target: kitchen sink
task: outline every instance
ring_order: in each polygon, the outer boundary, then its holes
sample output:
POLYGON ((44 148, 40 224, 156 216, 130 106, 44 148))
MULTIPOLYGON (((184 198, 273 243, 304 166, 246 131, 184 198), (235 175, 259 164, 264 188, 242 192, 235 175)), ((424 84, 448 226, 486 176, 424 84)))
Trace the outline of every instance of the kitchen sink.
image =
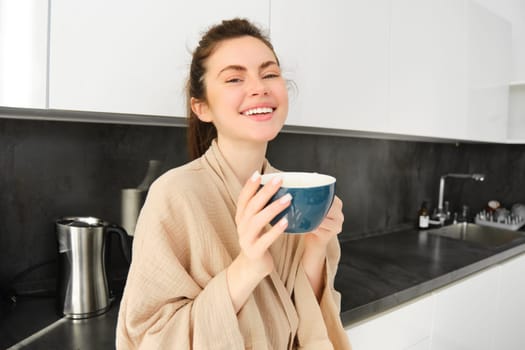
POLYGON ((433 229, 426 231, 430 234, 476 243, 488 247, 497 247, 519 240, 525 241, 525 232, 519 232, 493 227, 479 225, 471 223, 460 223, 433 229))

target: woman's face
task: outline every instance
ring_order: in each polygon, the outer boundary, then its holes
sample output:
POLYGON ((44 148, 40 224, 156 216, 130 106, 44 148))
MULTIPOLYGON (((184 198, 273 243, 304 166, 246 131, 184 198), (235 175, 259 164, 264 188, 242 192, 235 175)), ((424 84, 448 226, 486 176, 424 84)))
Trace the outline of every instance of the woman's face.
POLYGON ((217 129, 219 140, 227 138, 231 141, 267 142, 274 138, 282 128, 288 112, 288 97, 287 88, 276 59, 271 49, 258 39, 250 36, 239 37, 221 42, 206 62, 206 72, 204 76, 206 91, 207 101, 192 103, 192 107, 201 120, 207 122, 213 122, 217 129))

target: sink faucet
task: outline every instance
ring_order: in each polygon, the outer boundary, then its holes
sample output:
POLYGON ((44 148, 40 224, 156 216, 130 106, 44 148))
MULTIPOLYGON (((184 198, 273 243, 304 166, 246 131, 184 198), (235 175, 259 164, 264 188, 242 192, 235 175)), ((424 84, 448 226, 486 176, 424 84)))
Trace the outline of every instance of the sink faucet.
POLYGON ((486 175, 477 173, 469 174, 463 174, 451 173, 449 174, 442 175, 440 179, 439 192, 438 208, 436 216, 442 223, 446 219, 447 213, 444 212, 443 207, 443 202, 445 186, 445 178, 449 177, 453 178, 472 179, 476 181, 483 181, 486 175))

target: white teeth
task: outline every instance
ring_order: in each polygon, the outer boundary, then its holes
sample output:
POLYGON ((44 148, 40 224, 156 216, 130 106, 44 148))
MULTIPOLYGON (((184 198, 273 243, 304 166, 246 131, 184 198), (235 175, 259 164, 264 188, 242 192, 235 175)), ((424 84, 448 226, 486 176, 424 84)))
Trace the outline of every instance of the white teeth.
POLYGON ((242 113, 247 116, 255 114, 261 114, 270 113, 274 110, 273 109, 268 107, 264 107, 262 108, 256 108, 245 111, 245 112, 242 113))

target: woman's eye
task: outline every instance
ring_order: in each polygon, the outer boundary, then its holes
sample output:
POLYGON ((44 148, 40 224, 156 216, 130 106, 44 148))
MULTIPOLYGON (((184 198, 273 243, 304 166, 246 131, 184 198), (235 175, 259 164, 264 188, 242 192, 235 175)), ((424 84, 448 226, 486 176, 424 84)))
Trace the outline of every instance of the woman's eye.
POLYGON ((263 77, 263 79, 270 79, 279 77, 280 75, 276 73, 267 73, 269 74, 265 74, 263 77))
POLYGON ((226 82, 227 83, 237 83, 242 81, 242 79, 240 78, 229 78, 231 79, 227 79, 226 82))

